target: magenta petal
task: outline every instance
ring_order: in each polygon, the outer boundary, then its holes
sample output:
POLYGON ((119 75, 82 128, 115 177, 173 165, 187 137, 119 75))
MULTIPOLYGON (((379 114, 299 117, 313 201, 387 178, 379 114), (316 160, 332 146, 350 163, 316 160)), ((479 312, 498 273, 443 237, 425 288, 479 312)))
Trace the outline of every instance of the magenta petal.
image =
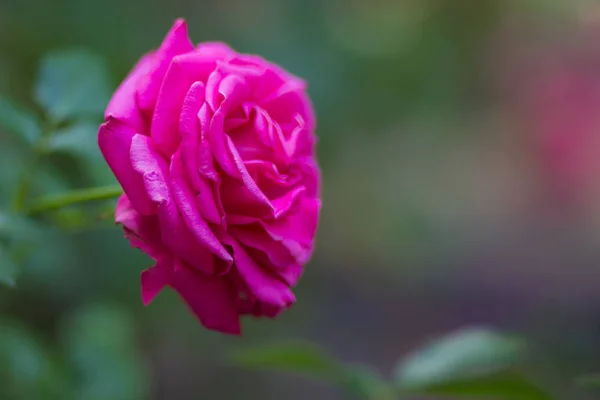
POLYGON ((167 163, 158 152, 154 150, 152 143, 151 138, 138 134, 133 137, 131 145, 130 157, 133 167, 143 178, 144 185, 151 200, 157 203, 161 203, 167 201, 170 197, 169 191, 166 180, 166 176, 168 172, 168 167, 167 163))
POLYGON ((188 228, 174 200, 170 200, 160 205, 158 213, 161 229, 161 237, 166 246, 190 265, 199 270, 207 274, 214 274, 216 270, 215 259, 212 253, 207 249, 199 244, 188 228))
POLYGON ((188 38, 187 29, 187 25, 183 19, 178 19, 164 39, 160 47, 155 53, 154 68, 140 80, 140 84, 138 90, 138 103, 141 109, 147 113, 152 115, 163 79, 172 60, 175 56, 192 51, 195 48, 188 38))
POLYGON ((197 192, 196 202, 203 216, 209 221, 215 224, 220 224, 222 217, 221 212, 216 202, 214 190, 200 170, 200 158, 199 154, 200 148, 200 123, 198 114, 203 104, 204 94, 204 84, 201 82, 195 82, 186 95, 181 113, 180 126, 180 131, 182 136, 182 140, 180 148, 181 156, 181 163, 193 189, 197 192))
POLYGON ((236 268, 252 295, 256 297, 259 301, 278 308, 286 308, 292 305, 295 301, 295 297, 287 285, 260 266, 249 256, 242 246, 234 238, 226 238, 225 242, 234 247, 234 255, 236 263, 236 268))
POLYGON ((293 264, 284 269, 275 271, 275 274, 287 284, 291 287, 295 286, 302 274, 303 270, 302 266, 298 264, 293 264))
POLYGON ((206 275, 191 269, 184 265, 180 264, 176 266, 171 282, 171 285, 185 301, 191 310, 206 328, 229 334, 237 335, 241 334, 241 328, 240 321, 236 305, 237 294, 232 286, 223 277, 206 275))
POLYGON ((278 219, 286 215, 290 211, 301 196, 306 190, 305 186, 300 186, 288 192, 283 196, 277 199, 271 200, 271 202, 275 211, 274 218, 278 219))
POLYGON ((279 242, 274 240, 267 234, 262 226, 250 225, 244 226, 236 226, 230 227, 230 233, 245 246, 258 250, 265 254, 266 257, 271 265, 277 268, 283 268, 288 266, 296 261, 288 249, 279 242))
POLYGON ((179 127, 182 139, 180 149, 183 163, 187 174, 194 188, 198 189, 201 185, 199 171, 199 165, 198 154, 200 139, 200 122, 198 118, 198 114, 204 102, 204 97, 205 85, 201 82, 195 82, 189 90, 184 100, 181 112, 179 127))
POLYGON ((226 141, 230 158, 233 162, 239 178, 232 178, 224 179, 221 189, 221 194, 224 207, 227 212, 239 215, 244 215, 261 216, 267 218, 273 217, 275 213, 273 206, 250 175, 233 143, 229 137, 225 136, 226 141))
POLYGON ((130 127, 110 117, 107 122, 101 126, 98 135, 98 143, 102 154, 136 210, 142 214, 146 215, 155 213, 156 209, 155 205, 151 202, 146 191, 142 177, 134 170, 129 156, 133 138, 135 133, 130 127))
MULTIPOLYGON (((179 130, 181 110, 191 86, 196 82, 205 82, 216 64, 215 60, 200 53, 193 52, 181 55, 174 58, 166 73, 162 86, 159 93, 152 121, 151 134, 159 149, 168 156, 172 155, 180 142, 179 130)), ((204 93, 196 92, 200 99, 204 102, 204 93)))
MULTIPOLYGON (((162 242, 166 244, 170 249, 195 267, 208 273, 213 273, 215 268, 213 258, 206 248, 197 244, 199 244, 186 225, 173 197, 166 181, 168 177, 168 165, 161 155, 153 149, 150 138, 142 135, 136 135, 133 140, 131 156, 135 169, 143 175, 145 185, 152 200, 159 204, 158 213, 162 242)), ((232 258, 227 254, 230 260, 232 258)))
POLYGON ((288 214, 283 218, 276 220, 262 222, 268 234, 275 240, 279 241, 287 248, 288 248, 298 262, 302 264, 308 261, 311 254, 318 221, 318 217, 321 206, 320 200, 303 197, 294 211, 288 214))
POLYGON ((210 227, 198 211, 195 206, 194 196, 188 184, 185 180, 183 165, 181 164, 180 153, 176 152, 172 158, 170 174, 171 176, 171 186, 175 200, 184 219, 187 226, 198 243, 206 248, 225 261, 229 262, 233 261, 230 255, 215 236, 210 227))
POLYGON ((146 123, 143 115, 137 104, 137 89, 141 78, 150 73, 154 64, 154 53, 148 53, 141 58, 115 92, 107 107, 105 114, 105 119, 114 118, 119 120, 126 124, 134 130, 141 133, 146 131, 146 123))
POLYGON ((158 222, 158 218, 154 215, 141 215, 133 206, 124 193, 118 200, 115 212, 115 223, 122 225, 125 235, 132 247, 138 248, 157 261, 165 251, 165 249, 160 238, 160 228, 158 222))
POLYGON ((145 306, 149 305, 156 296, 164 287, 168 285, 172 274, 173 268, 171 259, 160 259, 155 266, 141 272, 141 294, 143 303, 145 306))
POLYGON ((224 60, 234 55, 234 51, 226 44, 221 42, 204 42, 199 44, 196 48, 198 52, 206 56, 211 57, 215 59, 222 59, 224 60))

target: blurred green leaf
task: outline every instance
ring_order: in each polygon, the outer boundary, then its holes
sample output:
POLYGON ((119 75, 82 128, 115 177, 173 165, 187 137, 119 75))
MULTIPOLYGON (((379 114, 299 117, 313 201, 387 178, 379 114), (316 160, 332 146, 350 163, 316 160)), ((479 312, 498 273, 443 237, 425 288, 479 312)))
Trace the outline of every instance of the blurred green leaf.
POLYGON ((31 241, 36 239, 41 234, 41 227, 31 220, 24 217, 0 211, 0 238, 21 240, 26 241, 31 241))
POLYGON ((522 358, 524 351, 524 343, 519 339, 481 328, 473 328, 459 331, 439 340, 401 361, 394 372, 395 384, 401 390, 411 393, 454 396, 486 396, 494 398, 523 399, 540 400, 549 398, 547 394, 512 370, 522 358))
POLYGON ((137 348, 137 344, 133 332, 133 325, 131 316, 123 310, 115 306, 103 305, 95 305, 82 308, 75 312, 65 323, 63 331, 63 338, 67 353, 80 378, 77 388, 77 400, 101 400, 105 399, 122 400, 144 399, 147 393, 147 381, 146 371, 137 348))
POLYGON ((322 349, 312 344, 304 342, 296 342, 292 343, 283 343, 275 344, 260 348, 246 349, 238 352, 232 357, 232 361, 236 364, 249 368, 264 369, 273 369, 291 372, 300 373, 322 379, 335 379, 339 378, 341 370, 340 364, 322 349))
POLYGON ((80 121, 66 128, 57 131, 46 141, 46 150, 50 152, 61 152, 73 154, 78 156, 101 159, 101 155, 98 148, 96 136, 99 124, 85 121, 80 121))
POLYGON ((84 50, 70 50, 50 53, 42 61, 35 92, 35 99, 47 112, 54 122, 61 122, 76 117, 101 116, 110 96, 110 83, 105 62, 101 57, 84 50))
POLYGON ((31 145, 37 142, 42 135, 42 130, 39 122, 37 118, 34 114, 6 98, 0 97, 0 127, 8 133, 13 135, 31 145))
POLYGON ((407 392, 411 393, 432 395, 448 397, 482 397, 494 399, 521 400, 549 400, 553 397, 539 387, 524 378, 518 374, 506 372, 508 373, 496 373, 489 376, 475 377, 470 379, 466 378, 440 383, 433 384, 426 387, 409 389, 407 392))
POLYGON ((360 365, 346 367, 345 369, 341 383, 346 392, 357 397, 368 399, 391 400, 396 398, 393 388, 385 381, 381 375, 369 367, 360 365))
POLYGON ((58 398, 65 399, 68 386, 67 378, 61 365, 50 355, 45 347, 32 335, 30 330, 6 320, 1 320, 2 328, 0 332, 0 376, 5 384, 0 389, 0 398, 17 399, 39 399, 58 398))
POLYGON ((16 282, 16 278, 18 270, 17 267, 12 259, 10 254, 8 250, 4 247, 0 245, 0 283, 10 286, 15 286, 16 282))
POLYGON ((329 381, 337 385, 348 393, 359 398, 378 399, 385 400, 394 398, 393 388, 375 371, 368 367, 360 365, 346 366, 329 355, 325 350, 306 342, 292 342, 275 344, 260 348, 248 349, 239 352, 232 357, 234 363, 245 367, 257 369, 265 369, 297 373, 316 379, 329 381))
POLYGON ((600 374, 587 374, 589 375, 584 375, 579 377, 576 379, 576 383, 578 386, 592 388, 600 388, 600 374))

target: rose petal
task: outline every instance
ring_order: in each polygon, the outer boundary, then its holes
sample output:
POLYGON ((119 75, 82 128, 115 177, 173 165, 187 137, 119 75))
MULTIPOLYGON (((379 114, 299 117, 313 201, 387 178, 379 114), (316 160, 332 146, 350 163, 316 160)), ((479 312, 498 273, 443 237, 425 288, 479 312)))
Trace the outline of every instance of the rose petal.
MULTIPOLYGON (((150 138, 142 135, 137 135, 133 138, 131 155, 134 167, 143 176, 145 185, 152 200, 158 203, 158 217, 162 241, 176 254, 184 259, 193 266, 207 273, 215 273, 214 259, 205 246, 199 246, 197 239, 188 228, 173 197, 166 181, 168 174, 168 165, 161 155, 153 149, 150 138)), ((231 257, 227 254, 228 259, 223 259, 230 262, 231 257)))
POLYGON ((140 108, 150 116, 153 112, 162 83, 165 75, 173 58, 178 55, 192 51, 194 47, 188 37, 187 30, 187 23, 182 19, 178 19, 166 36, 159 49, 155 52, 154 61, 154 68, 141 79, 139 83, 137 100, 140 108))
POLYGON ((199 110, 204 103, 204 84, 201 82, 195 82, 190 89, 187 94, 182 108, 180 122, 180 131, 182 136, 182 140, 180 148, 182 165, 193 189, 198 193, 196 202, 201 211, 202 215, 209 221, 215 224, 221 224, 222 218, 222 213, 215 198, 214 190, 210 183, 200 173, 198 152, 200 148, 200 123, 198 117, 199 110))
POLYGON ((238 312, 236 306, 236 300, 237 294, 232 286, 223 277, 206 275, 186 267, 184 263, 176 263, 175 270, 171 281, 171 285, 185 301, 191 310, 206 328, 219 331, 225 333, 237 335, 241 334, 241 327, 238 312))
POLYGON ((225 236, 223 241, 233 247, 236 269, 241 277, 247 285, 250 292, 254 296, 261 302, 277 308, 286 308, 295 302, 295 296, 286 284, 258 265, 247 253, 238 241, 229 236, 225 236))
POLYGON ((166 161, 158 152, 154 150, 151 139, 143 135, 137 134, 132 138, 130 153, 130 158, 134 169, 142 176, 145 188, 151 200, 159 204, 165 202, 170 199, 169 189, 166 182, 166 178, 168 167, 166 161))
POLYGON ((141 272, 141 293, 143 304, 147 307, 163 288, 169 284, 173 270, 172 262, 170 258, 163 258, 157 262, 154 266, 141 272))
POLYGON ((105 112, 105 119, 114 118, 119 120, 128 125, 136 132, 143 133, 148 131, 147 124, 143 115, 137 104, 137 90, 141 79, 145 76, 150 73, 155 63, 154 53, 152 52, 143 56, 134 67, 123 82, 118 87, 110 101, 105 112))
POLYGON ((283 268, 293 264, 295 260, 289 250, 279 242, 274 240, 267 234, 262 226, 255 224, 231 227, 229 231, 233 237, 246 246, 260 251, 264 254, 270 265, 276 268, 283 268))
POLYGON ((281 242, 292 254, 299 263, 303 264, 307 262, 312 252, 314 238, 316 231, 321 204, 320 200, 311 198, 303 197, 294 211, 287 214, 284 218, 268 221, 261 221, 267 232, 273 239, 281 242))
POLYGON ((115 222, 123 226, 125 236, 129 241, 132 247, 138 248, 157 261, 165 251, 160 238, 160 229, 156 215, 143 216, 133 206, 125 194, 118 198, 115 214, 115 222))
POLYGON ((135 134, 131 127, 122 123, 115 119, 109 117, 107 122, 101 125, 98 135, 98 143, 101 151, 106 161, 137 211, 145 215, 156 213, 156 207, 148 198, 142 177, 136 173, 133 167, 129 156, 133 138, 135 134))
POLYGON ((170 181, 175 200, 187 226, 198 243, 203 246, 222 259, 227 262, 233 261, 231 256, 218 240, 209 226, 195 206, 194 196, 188 184, 185 180, 183 164, 181 164, 180 153, 176 152, 172 158, 170 173, 171 181, 170 181))
POLYGON ((202 53, 192 52, 175 57, 168 68, 156 102, 156 106, 152 120, 151 134, 158 147, 165 155, 169 156, 173 154, 180 143, 179 126, 179 119, 186 94, 195 82, 206 82, 211 72, 216 67, 216 60, 202 53))

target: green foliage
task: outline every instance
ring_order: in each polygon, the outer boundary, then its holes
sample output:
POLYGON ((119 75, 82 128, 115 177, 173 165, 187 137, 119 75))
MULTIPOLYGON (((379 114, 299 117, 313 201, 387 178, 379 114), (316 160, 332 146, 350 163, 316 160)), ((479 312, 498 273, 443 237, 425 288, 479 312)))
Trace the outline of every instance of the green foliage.
POLYGON ((4 246, 0 245, 0 283, 10 286, 14 286, 16 282, 16 278, 18 270, 8 250, 4 246))
POLYGON ((421 387, 440 382, 478 375, 483 375, 510 367, 520 360, 524 350, 524 346, 521 340, 507 337, 487 329, 474 328, 462 330, 451 334, 419 350, 405 359, 401 361, 394 374, 396 381, 407 387, 421 387))
POLYGON ((62 334, 67 356, 76 373, 80 378, 75 390, 75 398, 79 400, 102 400, 106 399, 121 400, 146 399, 148 381, 144 367, 139 354, 130 315, 120 308, 107 305, 95 305, 82 308, 77 311, 64 323, 62 334))
POLYGON ((394 384, 403 392, 457 397, 468 396, 485 396, 504 399, 541 400, 549 398, 547 394, 518 374, 515 369, 523 359, 527 348, 522 340, 482 328, 472 328, 458 331, 428 345, 400 361, 394 373, 394 384))
POLYGON ((270 368, 312 375, 318 378, 337 378, 339 371, 339 364, 329 355, 321 349, 312 344, 304 342, 299 342, 295 343, 280 343, 256 349, 248 349, 241 351, 233 356, 232 359, 235 363, 249 368, 272 369, 270 368))
POLYGON ((7 320, 2 320, 2 329, 0 329, 0 378, 4 381, 0 391, 0 398, 41 400, 51 398, 67 399, 67 378, 64 368, 56 358, 52 356, 44 344, 31 334, 31 330, 7 320))
POLYGON ((18 138, 27 144, 32 145, 38 141, 42 135, 42 131, 40 123, 34 114, 30 112, 6 98, 0 97, 0 129, 18 138))
POLYGON ((386 393, 390 390, 387 385, 379 375, 370 369, 362 366, 347 366, 334 358, 324 350, 312 344, 305 342, 290 342, 270 345, 260 348, 242 350, 230 357, 234 363, 247 368, 285 371, 299 374, 316 379, 331 382, 341 387, 350 394, 361 397, 370 398, 378 398, 382 394, 386 393))
POLYGON ((102 58, 85 50, 71 50, 51 53, 42 61, 35 92, 35 99, 38 103, 48 114, 51 120, 57 123, 77 117, 96 117, 102 114, 110 97, 110 83, 105 62, 102 58))
POLYGON ((97 147, 97 141, 96 137, 98 130, 98 123, 87 121, 79 121, 65 128, 56 131, 52 135, 46 142, 45 146, 45 150, 49 152, 58 152, 75 155, 81 157, 88 157, 97 162, 101 162, 100 153, 97 147))
POLYGON ((341 386, 348 392, 365 399, 391 399, 406 395, 433 395, 448 398, 460 398, 478 396, 497 399, 516 400, 546 400, 551 399, 547 393, 518 373, 518 367, 523 360, 526 348, 525 343, 520 339, 504 335, 488 329, 478 328, 471 328, 455 332, 423 348, 400 360, 393 374, 393 381, 389 384, 376 372, 366 366, 347 366, 335 360, 324 351, 306 343, 273 345, 259 349, 247 350, 236 355, 233 360, 244 367, 283 370, 321 379, 326 379, 341 386))
MULTIPOLYGON (((101 158, 96 143, 96 133, 102 114, 110 95, 110 84, 104 59, 87 51, 70 50, 50 53, 41 63, 35 87, 35 100, 45 112, 46 121, 39 121, 33 111, 29 111, 6 98, 0 98, 0 129, 20 139, 26 146, 26 161, 20 165, 19 177, 11 201, 12 209, 8 212, 0 212, 0 282, 13 286, 19 272, 18 263, 14 260, 12 246, 31 242, 40 236, 38 228, 26 215, 33 215, 40 207, 45 211, 63 207, 68 204, 92 200, 111 198, 120 193, 120 188, 110 187, 108 195, 105 189, 80 190, 73 194, 45 197, 31 201, 30 196, 40 182, 39 176, 45 177, 38 193, 50 182, 59 182, 59 177, 49 178, 42 166, 45 162, 44 156, 55 153, 74 155, 87 163, 96 163, 101 158)), ((88 224, 94 219, 86 217, 81 210, 70 210, 59 219, 70 226, 88 224)))

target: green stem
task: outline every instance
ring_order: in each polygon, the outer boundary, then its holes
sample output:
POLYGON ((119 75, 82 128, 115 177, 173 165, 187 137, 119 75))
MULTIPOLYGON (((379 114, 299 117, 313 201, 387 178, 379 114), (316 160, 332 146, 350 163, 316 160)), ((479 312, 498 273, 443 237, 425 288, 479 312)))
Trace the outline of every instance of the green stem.
POLYGON ((52 210, 79 203, 94 201, 111 199, 120 196, 123 192, 121 186, 117 185, 107 186, 81 189, 58 194, 44 196, 31 202, 31 204, 27 211, 28 215, 33 215, 52 210))

